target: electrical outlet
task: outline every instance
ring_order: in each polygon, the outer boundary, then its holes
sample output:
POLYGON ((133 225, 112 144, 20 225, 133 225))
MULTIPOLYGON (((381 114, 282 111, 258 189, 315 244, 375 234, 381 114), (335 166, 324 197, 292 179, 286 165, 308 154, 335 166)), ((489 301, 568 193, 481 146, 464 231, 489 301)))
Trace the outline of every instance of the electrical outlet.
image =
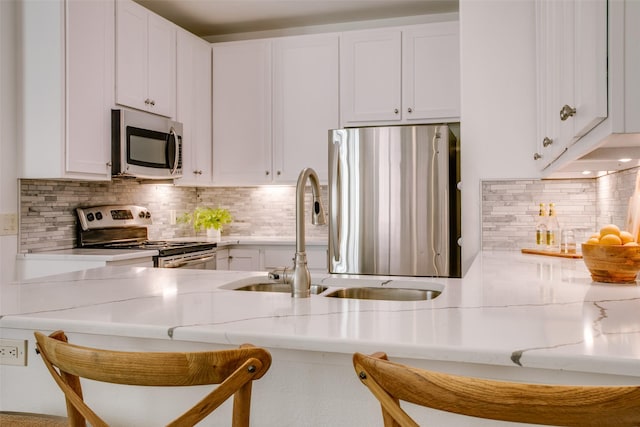
POLYGON ((0 339, 0 365, 8 365, 27 366, 27 340, 20 340, 0 339))
POLYGON ((13 213, 0 213, 0 235, 16 235, 18 226, 17 227, 18 219, 17 214, 13 213))

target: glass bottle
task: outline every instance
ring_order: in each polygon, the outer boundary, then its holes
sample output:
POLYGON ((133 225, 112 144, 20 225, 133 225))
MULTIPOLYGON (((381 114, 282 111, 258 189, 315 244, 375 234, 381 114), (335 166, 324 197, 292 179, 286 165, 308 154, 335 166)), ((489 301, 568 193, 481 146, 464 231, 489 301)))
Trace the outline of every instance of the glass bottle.
POLYGON ((546 242, 547 220, 547 216, 544 203, 539 203, 539 213, 536 222, 536 245, 539 247, 546 247, 546 242))
POLYGON ((549 215, 547 223, 546 238, 547 250, 558 250, 559 248, 558 244, 559 230, 559 224, 555 209, 555 204, 550 202, 549 207, 549 215))

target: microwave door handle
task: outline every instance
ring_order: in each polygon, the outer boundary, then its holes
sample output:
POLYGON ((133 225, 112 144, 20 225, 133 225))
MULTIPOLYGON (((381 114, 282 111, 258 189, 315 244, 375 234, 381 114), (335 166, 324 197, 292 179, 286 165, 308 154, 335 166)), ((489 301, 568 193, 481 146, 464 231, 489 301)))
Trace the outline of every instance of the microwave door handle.
POLYGON ((170 174, 173 175, 176 173, 178 167, 179 157, 179 150, 178 137, 173 127, 171 127, 169 131, 169 134, 173 136, 173 143, 175 147, 174 152, 175 152, 174 165, 172 169, 171 170, 170 174))

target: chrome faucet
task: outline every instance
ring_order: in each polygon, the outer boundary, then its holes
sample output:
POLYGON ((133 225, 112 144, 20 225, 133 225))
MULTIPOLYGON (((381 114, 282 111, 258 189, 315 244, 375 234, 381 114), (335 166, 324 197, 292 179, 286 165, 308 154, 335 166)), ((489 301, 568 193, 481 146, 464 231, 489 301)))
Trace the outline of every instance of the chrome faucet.
POLYGON ((292 291, 291 296, 294 298, 308 298, 310 295, 311 277, 307 265, 307 258, 305 244, 304 200, 305 190, 307 179, 311 183, 313 199, 312 212, 312 224, 317 225, 327 224, 324 209, 321 202, 319 180, 315 171, 311 168, 306 168, 301 171, 298 179, 296 189, 296 252, 294 260, 293 274, 289 274, 285 271, 284 280, 292 285, 292 291))

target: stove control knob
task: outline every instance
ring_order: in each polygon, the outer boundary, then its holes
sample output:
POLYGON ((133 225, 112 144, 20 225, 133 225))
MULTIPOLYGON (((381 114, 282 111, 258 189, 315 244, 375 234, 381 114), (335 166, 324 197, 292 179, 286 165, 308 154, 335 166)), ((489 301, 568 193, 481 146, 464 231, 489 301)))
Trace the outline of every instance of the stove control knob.
POLYGON ((88 213, 86 217, 89 222, 90 220, 90 222, 94 220, 94 214, 92 213, 88 213))
POLYGON ((145 214, 145 218, 149 219, 150 217, 151 219, 151 215, 150 212, 147 211, 145 214))
POLYGON ((140 211, 138 215, 139 217, 139 218, 143 219, 145 218, 145 214, 144 211, 140 211))
POLYGON ((103 218, 103 216, 101 212, 98 212, 95 214, 95 218, 98 220, 102 220, 103 218))

